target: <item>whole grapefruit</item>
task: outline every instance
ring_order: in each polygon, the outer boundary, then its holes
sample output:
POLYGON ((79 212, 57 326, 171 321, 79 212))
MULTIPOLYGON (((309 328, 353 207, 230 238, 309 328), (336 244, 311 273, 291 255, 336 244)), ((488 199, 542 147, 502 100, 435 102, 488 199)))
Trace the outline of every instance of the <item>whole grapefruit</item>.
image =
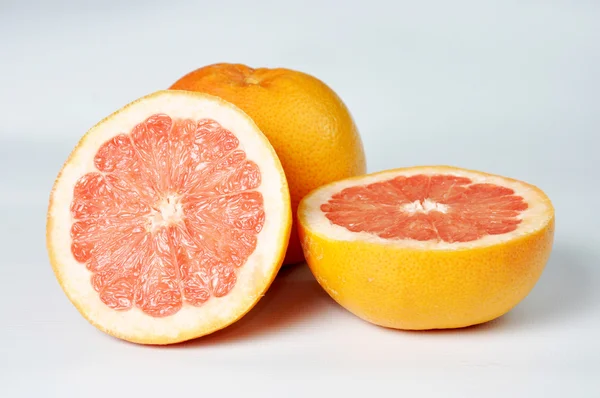
MULTIPOLYGON (((187 74, 175 82, 169 89, 205 92, 220 97, 236 105, 251 117, 273 146, 283 166, 289 185, 293 215, 295 221, 297 207, 301 199, 312 190, 331 182, 366 173, 366 162, 363 146, 359 132, 347 107, 336 93, 321 80, 306 73, 284 68, 252 68, 242 64, 219 63, 202 67, 187 74)), ((304 258, 294 223, 284 264, 300 263, 304 258)))

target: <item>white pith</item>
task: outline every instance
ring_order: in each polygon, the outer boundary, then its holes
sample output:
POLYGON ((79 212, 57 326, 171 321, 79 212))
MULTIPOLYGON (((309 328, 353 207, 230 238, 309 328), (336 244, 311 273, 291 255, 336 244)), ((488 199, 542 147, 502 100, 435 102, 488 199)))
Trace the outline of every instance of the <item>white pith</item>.
POLYGON ((411 214, 418 213, 422 213, 426 214, 432 211, 437 211, 445 214, 448 210, 448 206, 444 204, 433 201, 427 198, 423 202, 419 201, 416 201, 402 205, 401 207, 404 212, 411 214))
MULTIPOLYGON (((314 233, 322 236, 341 241, 363 241, 400 247, 430 249, 449 250, 486 246, 512 240, 519 236, 526 235, 542 228, 549 222, 552 216, 552 206, 548 199, 538 190, 524 183, 499 176, 494 176, 463 169, 444 167, 415 167, 410 169, 395 170, 364 176, 357 179, 349 179, 336 182, 317 189, 304 198, 299 208, 300 216, 309 229, 314 233), (422 241, 407 239, 385 239, 369 232, 352 232, 344 227, 332 223, 321 210, 320 206, 328 201, 335 194, 348 187, 366 185, 380 181, 384 181, 399 176, 410 176, 420 174, 430 175, 441 174, 470 178, 475 183, 488 183, 511 188, 528 203, 528 208, 517 217, 522 220, 515 231, 499 235, 488 235, 474 241, 450 243, 436 240, 422 241)), ((447 210, 445 206, 426 200, 422 204, 414 202, 402 206, 408 212, 428 212, 439 206, 440 211, 447 210)))
POLYGON ((162 227, 177 224, 183 221, 184 216, 183 213, 183 208, 179 197, 173 195, 169 195, 162 199, 160 203, 157 204, 156 209, 153 209, 149 217, 148 230, 151 231, 155 231, 162 227))
MULTIPOLYGON (((48 243, 55 257, 55 269, 71 300, 87 313, 89 319, 116 334, 129 337, 173 339, 189 331, 201 333, 208 327, 227 323, 247 310, 264 290, 279 263, 280 247, 289 219, 289 208, 285 205, 289 194, 286 182, 280 171, 277 159, 262 139, 257 139, 258 130, 248 117, 233 107, 215 99, 187 94, 167 91, 143 98, 94 127, 82 141, 63 170, 52 194, 52 205, 49 211, 50 225, 48 243), (90 283, 91 272, 87 270, 85 265, 76 261, 71 252, 70 229, 73 221, 70 211, 74 185, 81 176, 96 169, 92 161, 100 145, 119 133, 129 133, 135 125, 156 113, 164 113, 173 118, 189 118, 194 120, 212 118, 236 135, 240 142, 239 148, 245 151, 248 158, 259 166, 261 173, 261 185, 255 190, 262 193, 266 215, 263 228, 257 237, 257 246, 244 265, 238 269, 236 286, 225 296, 220 298, 212 297, 203 305, 198 307, 186 304, 174 315, 162 318, 151 317, 135 307, 125 311, 114 311, 100 301, 99 296, 90 283)), ((182 215, 174 196, 169 202, 161 203, 149 221, 149 229, 177 221, 182 215)))

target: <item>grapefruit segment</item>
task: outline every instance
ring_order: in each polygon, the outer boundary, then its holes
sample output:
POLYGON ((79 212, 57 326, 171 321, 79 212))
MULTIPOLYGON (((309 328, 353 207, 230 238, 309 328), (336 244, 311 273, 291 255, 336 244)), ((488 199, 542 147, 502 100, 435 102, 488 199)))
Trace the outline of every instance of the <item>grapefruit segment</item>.
POLYGON ((64 165, 52 191, 48 212, 47 240, 50 259, 60 284, 71 301, 88 320, 106 332, 127 340, 144 343, 166 344, 200 336, 227 326, 252 308, 270 284, 282 263, 291 227, 291 211, 287 182, 277 156, 265 137, 251 120, 235 106, 208 95, 178 91, 162 91, 137 100, 107 118, 88 131, 64 165))
POLYGON ((314 190, 302 200, 298 210, 301 241, 308 264, 319 283, 337 302, 354 314, 374 324, 401 329, 429 329, 462 327, 488 321, 506 313, 525 297, 534 286, 544 268, 552 247, 554 231, 554 212, 551 202, 541 190, 527 183, 481 172, 452 167, 413 167, 387 171, 338 181, 314 190))

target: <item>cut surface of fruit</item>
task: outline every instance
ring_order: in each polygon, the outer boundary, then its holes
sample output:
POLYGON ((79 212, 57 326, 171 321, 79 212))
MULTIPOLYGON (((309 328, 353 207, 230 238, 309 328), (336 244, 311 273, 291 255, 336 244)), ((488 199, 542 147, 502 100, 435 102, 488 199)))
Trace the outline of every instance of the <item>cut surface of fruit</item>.
MULTIPOLYGON (((174 83, 170 88, 203 92, 218 96, 238 106, 250 116, 269 139, 282 163, 289 183, 294 221, 298 204, 303 196, 319 186, 348 177, 364 174, 366 170, 365 156, 360 135, 348 109, 336 93, 324 83, 315 77, 302 72, 283 68, 253 68, 240 64, 219 63, 202 67, 183 76, 174 83)), ((294 222, 285 262, 289 264, 301 262, 303 257, 294 222)))
POLYGON ((250 310, 269 286, 281 265, 290 231, 291 213, 286 179, 274 150, 251 119, 233 105, 209 95, 179 91, 162 91, 133 102, 99 123, 86 134, 64 165, 52 191, 48 213, 47 240, 50 258, 60 284, 71 301, 92 324, 112 335, 135 342, 162 344, 182 341, 216 331, 234 322, 250 310))
POLYGON ((522 197, 515 194, 514 189, 483 181, 475 182, 468 177, 451 175, 426 173, 407 176, 401 175, 385 181, 349 187, 333 195, 327 203, 321 205, 321 209, 332 223, 340 225, 353 232, 369 232, 386 239, 414 239, 420 241, 433 240, 452 243, 473 241, 488 235, 497 235, 515 231, 521 222, 519 215, 529 207, 522 197))
POLYGON ((542 191, 524 182, 486 173, 458 168, 433 166, 397 169, 339 181, 317 189, 303 199, 299 208, 300 235, 307 261, 317 280, 337 302, 362 318, 380 325, 404 329, 422 329, 460 327, 488 321, 506 313, 526 296, 537 281, 550 254, 554 231, 554 211, 550 201, 542 191))

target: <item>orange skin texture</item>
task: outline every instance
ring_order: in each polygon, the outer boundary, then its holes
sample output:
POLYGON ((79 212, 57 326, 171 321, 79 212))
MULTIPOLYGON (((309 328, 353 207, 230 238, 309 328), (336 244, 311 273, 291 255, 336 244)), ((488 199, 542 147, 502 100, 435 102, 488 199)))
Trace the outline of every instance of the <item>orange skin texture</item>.
MULTIPOLYGON (((282 68, 253 68, 240 64, 221 63, 202 67, 183 76, 169 88, 174 89, 205 92, 222 98, 236 105, 251 117, 273 146, 283 166, 289 184, 293 217, 295 221, 297 207, 301 199, 313 189, 333 181, 366 173, 366 161, 362 142, 356 126, 346 106, 333 90, 317 78, 301 72, 282 68)), ((296 224, 294 222, 284 264, 293 264, 304 261, 302 249, 298 238, 296 224)))
POLYGON ((319 283, 330 296, 343 307, 363 320, 384 327, 407 330, 422 330, 466 327, 495 319, 507 313, 528 295, 540 277, 550 256, 554 238, 555 218, 553 209, 548 223, 535 232, 521 236, 509 241, 488 246, 453 250, 409 248, 363 241, 342 241, 335 238, 314 233, 306 220, 306 209, 301 202, 299 209, 299 233, 308 265, 319 283))

